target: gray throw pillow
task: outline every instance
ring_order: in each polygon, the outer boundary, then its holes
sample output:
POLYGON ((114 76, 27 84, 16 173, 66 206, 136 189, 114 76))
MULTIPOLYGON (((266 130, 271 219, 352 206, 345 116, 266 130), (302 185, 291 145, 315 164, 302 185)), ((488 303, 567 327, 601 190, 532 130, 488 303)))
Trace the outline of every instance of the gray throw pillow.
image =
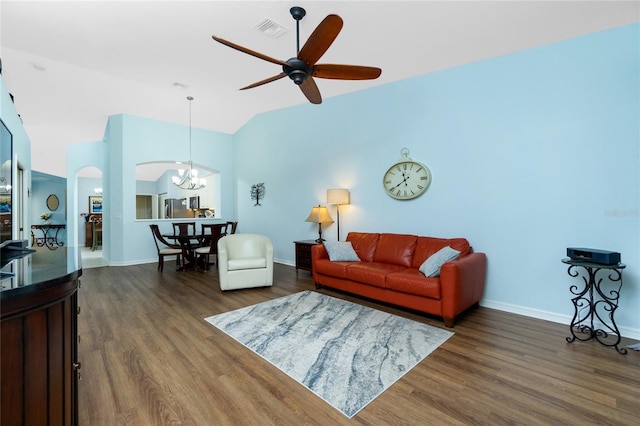
POLYGON ((333 242, 325 241, 324 245, 327 252, 331 261, 360 261, 360 259, 357 255, 352 246, 351 242, 333 242))
POLYGON ((423 263, 419 268, 419 269, 425 276, 430 277, 438 277, 440 273, 440 269, 443 264, 449 261, 456 259, 460 255, 460 251, 454 249, 449 246, 446 246, 426 259, 423 263))

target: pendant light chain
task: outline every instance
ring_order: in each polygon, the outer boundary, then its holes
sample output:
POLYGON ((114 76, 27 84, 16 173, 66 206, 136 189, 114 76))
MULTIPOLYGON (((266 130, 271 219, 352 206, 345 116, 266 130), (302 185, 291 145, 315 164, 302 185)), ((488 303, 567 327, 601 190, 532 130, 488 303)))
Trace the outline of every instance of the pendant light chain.
POLYGON ((189 101, 189 164, 191 167, 192 163, 192 100, 195 99, 191 96, 186 97, 189 101))
POLYGON ((206 179, 198 178, 198 171, 193 168, 192 155, 192 103, 193 97, 189 96, 187 98, 189 101, 189 159, 186 171, 179 170, 179 176, 174 176, 172 179, 173 183, 179 188, 189 190, 197 190, 206 187, 206 179))

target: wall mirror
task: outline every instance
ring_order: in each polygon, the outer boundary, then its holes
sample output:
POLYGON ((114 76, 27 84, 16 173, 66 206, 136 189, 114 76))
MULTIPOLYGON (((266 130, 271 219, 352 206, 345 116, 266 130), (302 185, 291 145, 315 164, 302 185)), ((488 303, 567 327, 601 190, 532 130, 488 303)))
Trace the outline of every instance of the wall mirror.
POLYGON ((58 197, 54 194, 50 194, 46 200, 46 204, 47 208, 51 211, 56 211, 59 206, 59 201, 58 197))
POLYGON ((199 177, 206 179, 206 184, 204 188, 197 190, 183 190, 173 184, 172 177, 179 175, 179 169, 184 169, 186 165, 174 162, 152 162, 136 164, 136 197, 135 202, 136 220, 159 220, 179 218, 209 218, 218 217, 221 211, 220 198, 220 173, 216 171, 194 163, 194 167, 199 173, 199 177))

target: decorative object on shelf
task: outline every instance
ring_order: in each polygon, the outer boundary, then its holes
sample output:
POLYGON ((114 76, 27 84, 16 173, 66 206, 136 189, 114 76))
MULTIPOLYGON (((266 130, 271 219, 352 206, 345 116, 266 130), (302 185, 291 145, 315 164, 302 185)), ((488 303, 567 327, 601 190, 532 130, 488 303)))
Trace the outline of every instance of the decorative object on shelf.
POLYGON ((319 205, 317 207, 313 207, 309 215, 305 221, 307 222, 318 223, 319 238, 314 241, 321 243, 325 241, 322 237, 322 223, 333 223, 333 220, 329 214, 327 208, 319 205))
POLYGON ((102 198, 101 196, 89 196, 89 214, 102 214, 103 211, 102 198))
POLYGON ((386 172, 383 178, 383 187, 386 193, 394 199, 403 200, 408 200, 413 199, 423 194, 428 188, 432 180, 430 171, 425 165, 410 158, 408 148, 405 147, 401 149, 401 159, 390 167, 386 172))
POLYGON ((350 195, 349 190, 345 189, 327 189, 327 204, 336 204, 337 222, 337 240, 340 241, 340 216, 339 212, 340 208, 340 205, 349 204, 350 202, 350 195))
POLYGON ((191 103, 194 98, 191 95, 186 98, 189 102, 189 159, 186 170, 182 169, 178 169, 179 176, 175 176, 172 178, 173 184, 182 189, 189 190, 197 190, 205 187, 206 183, 206 179, 202 178, 198 178, 198 170, 193 168, 192 155, 192 124, 191 103))
POLYGON ((102 195, 103 193, 103 188, 99 187, 95 188, 94 187, 94 192, 99 195, 102 195))
POLYGON ((59 205, 59 201, 58 197, 54 194, 50 194, 47 199, 46 201, 46 205, 49 210, 53 211, 57 210, 57 209, 59 205))
POLYGON ((51 216, 51 213, 49 212, 43 212, 40 216, 40 217, 45 223, 49 223, 48 222, 51 216))
POLYGON ((251 186, 251 199, 256 200, 256 202, 253 206, 261 206, 260 202, 259 202, 261 198, 264 198, 265 192, 265 187, 264 183, 258 183, 251 186))

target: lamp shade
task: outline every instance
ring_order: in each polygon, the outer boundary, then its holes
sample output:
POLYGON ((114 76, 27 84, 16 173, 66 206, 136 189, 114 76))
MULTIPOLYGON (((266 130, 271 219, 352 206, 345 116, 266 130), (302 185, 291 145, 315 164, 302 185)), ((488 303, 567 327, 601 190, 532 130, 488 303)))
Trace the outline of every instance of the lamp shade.
POLYGON ((350 195, 349 190, 345 189, 327 189, 327 204, 335 204, 339 205, 344 204, 350 204, 350 195))
POLYGON ((317 206, 313 207, 309 215, 305 221, 307 222, 320 223, 331 223, 334 221, 329 214, 326 207, 317 206))

